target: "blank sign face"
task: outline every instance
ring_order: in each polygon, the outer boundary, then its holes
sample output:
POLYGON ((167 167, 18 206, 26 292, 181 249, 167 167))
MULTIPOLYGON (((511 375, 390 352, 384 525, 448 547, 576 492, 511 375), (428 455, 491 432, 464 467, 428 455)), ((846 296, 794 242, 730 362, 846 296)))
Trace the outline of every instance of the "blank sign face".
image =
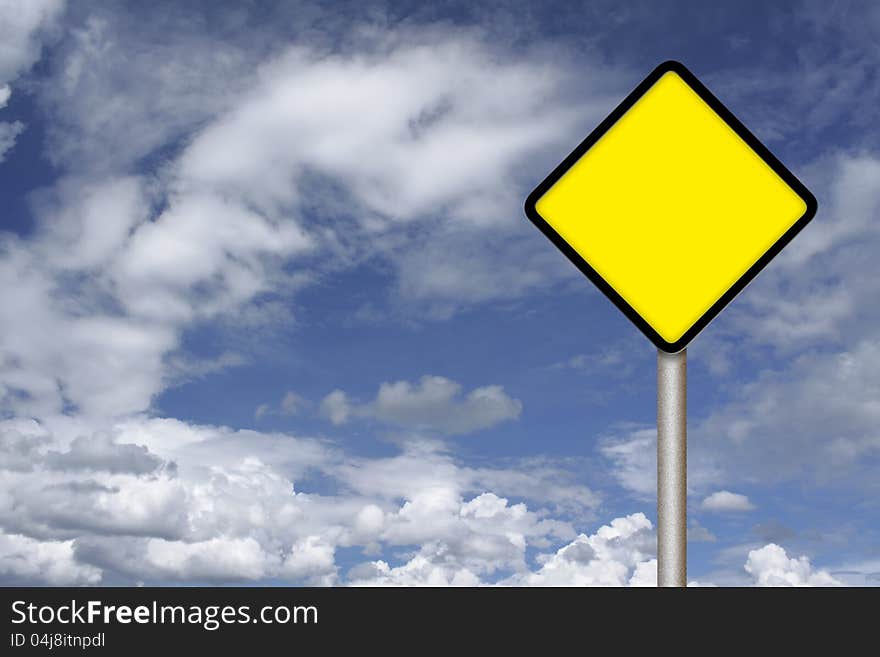
POLYGON ((660 349, 673 352, 682 349, 815 214, 816 199, 681 63, 669 62, 660 66, 530 195, 525 208, 532 221, 621 308, 660 349))

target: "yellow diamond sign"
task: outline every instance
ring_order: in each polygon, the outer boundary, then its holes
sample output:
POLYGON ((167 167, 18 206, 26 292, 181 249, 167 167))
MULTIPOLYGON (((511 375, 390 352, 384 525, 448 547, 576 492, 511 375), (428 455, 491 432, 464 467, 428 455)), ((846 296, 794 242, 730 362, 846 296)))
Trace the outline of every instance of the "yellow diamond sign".
POLYGON ((668 61, 655 69, 529 196, 525 204, 528 217, 663 351, 679 352, 774 257, 815 214, 817 203, 812 194, 681 63, 668 61))

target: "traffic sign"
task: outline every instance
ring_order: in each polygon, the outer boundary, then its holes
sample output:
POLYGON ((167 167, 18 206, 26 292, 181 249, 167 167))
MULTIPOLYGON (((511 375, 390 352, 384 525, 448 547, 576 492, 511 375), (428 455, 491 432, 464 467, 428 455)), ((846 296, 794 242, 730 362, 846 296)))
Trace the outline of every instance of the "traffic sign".
POLYGON ((682 64, 672 61, 659 65, 529 196, 524 207, 530 220, 619 307, 661 351, 679 353, 815 215, 817 202, 803 184, 682 64))
POLYGON ((527 198, 524 210, 533 223, 632 320, 658 348, 657 459, 657 580, 659 586, 687 586, 687 423, 686 346, 816 214, 817 200, 695 76, 677 61, 659 65, 527 198))

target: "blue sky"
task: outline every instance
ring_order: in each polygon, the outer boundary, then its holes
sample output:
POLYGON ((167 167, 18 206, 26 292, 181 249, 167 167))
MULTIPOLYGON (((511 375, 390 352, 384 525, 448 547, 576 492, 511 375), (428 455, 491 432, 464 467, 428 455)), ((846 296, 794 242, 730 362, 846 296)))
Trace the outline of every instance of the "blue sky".
POLYGON ((880 134, 871 118, 880 99, 880 11, 870 3, 333 3, 160 4, 147 13, 137 4, 0 3, 0 229, 0 326, 0 582, 23 584, 651 584, 654 576, 655 350, 524 218, 521 205, 526 193, 660 61, 678 58, 706 83, 818 196, 818 217, 689 348, 689 580, 703 584, 872 584, 880 574, 877 495, 880 412, 879 280, 873 255, 880 246, 880 134))

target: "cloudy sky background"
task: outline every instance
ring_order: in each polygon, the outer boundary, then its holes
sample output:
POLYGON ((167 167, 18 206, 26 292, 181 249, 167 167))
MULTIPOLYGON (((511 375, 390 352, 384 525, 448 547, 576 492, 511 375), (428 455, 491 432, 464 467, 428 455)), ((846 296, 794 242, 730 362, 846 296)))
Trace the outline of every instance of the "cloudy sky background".
POLYGON ((671 57, 683 61, 816 193, 818 218, 689 348, 689 579, 702 584, 877 584, 880 579, 880 285, 875 254, 880 250, 880 7, 875 3, 618 3, 325 3, 139 3, 0 0, 0 540, 0 581, 4 584, 653 584, 655 580, 655 349, 523 218, 523 196, 656 64, 671 57))

